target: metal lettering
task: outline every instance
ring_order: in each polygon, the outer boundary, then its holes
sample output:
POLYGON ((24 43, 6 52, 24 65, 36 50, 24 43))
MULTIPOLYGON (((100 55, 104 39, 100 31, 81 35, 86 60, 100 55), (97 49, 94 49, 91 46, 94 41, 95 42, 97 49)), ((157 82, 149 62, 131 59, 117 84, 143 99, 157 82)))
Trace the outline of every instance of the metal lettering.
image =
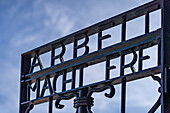
POLYGON ((74 44, 74 49, 73 58, 76 58, 77 56, 77 50, 83 47, 85 47, 85 51, 83 55, 90 53, 89 52, 89 48, 87 44, 88 44, 89 40, 89 38, 87 34, 85 34, 85 39, 84 43, 80 44, 82 45, 77 45, 78 41, 79 40, 75 39, 74 44))
POLYGON ((39 66, 42 71, 43 67, 43 66, 40 58, 38 54, 38 52, 37 52, 34 57, 32 63, 32 65, 30 67, 29 73, 32 73, 34 69, 34 67, 35 67, 39 66), (37 59, 37 64, 36 62, 37 59))
POLYGON ((136 71, 133 65, 136 63, 137 59, 137 55, 135 51, 133 51, 133 58, 131 62, 129 64, 123 65, 120 67, 123 69, 130 67, 132 72, 135 73, 133 72, 137 72, 136 71))
POLYGON ((58 73, 56 73, 56 74, 53 79, 53 92, 56 93, 57 93, 56 85, 58 77, 62 74, 58 73))
POLYGON ((46 90, 47 89, 49 89, 51 96, 53 94, 53 90, 52 89, 50 80, 48 76, 45 78, 45 79, 43 87, 41 93, 41 97, 43 97, 46 90))
POLYGON ((63 56, 65 52, 66 48, 65 45, 61 44, 62 49, 60 54, 56 56, 55 55, 55 47, 53 45, 51 52, 51 66, 55 65, 55 60, 59 58, 61 63, 64 62, 63 56))
POLYGON ((115 69, 117 67, 113 65, 114 66, 110 66, 110 59, 108 59, 110 58, 106 59, 106 77, 105 78, 106 80, 110 79, 110 71, 111 69, 115 69))
POLYGON ((146 60, 150 58, 150 56, 146 55, 147 56, 143 56, 143 49, 141 49, 143 48, 139 49, 139 60, 138 67, 138 71, 141 71, 143 66, 142 63, 143 60, 146 60))
POLYGON ((102 49, 102 40, 106 39, 112 37, 110 36, 112 35, 108 34, 104 36, 102 36, 102 30, 99 30, 98 35, 98 50, 102 49))
POLYGON ((40 78, 36 79, 36 81, 33 87, 32 87, 30 82, 27 83, 27 88, 28 86, 27 91, 29 95, 28 96, 28 100, 30 100, 30 91, 31 89, 34 93, 36 91, 36 98, 39 98, 40 92, 40 78), (37 91, 35 90, 37 89, 37 91))

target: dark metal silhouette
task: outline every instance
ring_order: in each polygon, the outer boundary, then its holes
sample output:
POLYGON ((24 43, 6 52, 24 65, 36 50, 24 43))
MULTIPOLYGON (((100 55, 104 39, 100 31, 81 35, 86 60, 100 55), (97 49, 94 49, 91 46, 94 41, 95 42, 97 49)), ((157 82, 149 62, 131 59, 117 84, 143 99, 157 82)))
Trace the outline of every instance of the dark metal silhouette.
POLYGON ((113 17, 81 30, 57 40, 30 51, 22 54, 22 58, 20 90, 20 113, 28 113, 33 107, 37 105, 45 102, 49 102, 49 113, 52 113, 53 105, 53 101, 55 101, 55 108, 61 109, 65 106, 59 103, 63 100, 74 98, 74 108, 77 108, 76 113, 92 113, 91 107, 92 107, 94 103, 94 99, 92 96, 93 93, 98 93, 110 88, 110 94, 105 93, 106 97, 110 98, 114 97, 115 91, 114 85, 121 84, 121 113, 125 113, 126 104, 126 83, 134 80, 139 79, 146 77, 151 77, 155 80, 161 85, 158 89, 160 96, 157 101, 149 111, 149 113, 154 113, 161 104, 161 113, 170 113, 170 48, 170 4, 170 0, 155 0, 148 3, 113 17), (101 62, 106 62, 106 70, 105 80, 95 83, 87 85, 83 85, 84 69, 87 67, 101 62), (135 37, 129 40, 126 40, 126 22, 141 16, 145 16, 145 34, 135 37), (121 38, 121 42, 107 47, 102 47, 102 41, 108 38, 112 38, 110 34, 104 35, 101 33, 105 30, 121 24, 122 25, 121 38), (158 46, 158 65, 154 67, 146 69, 143 69, 143 61, 150 58, 148 55, 144 56, 143 54, 143 50, 156 45, 158 46), (149 28, 150 20, 149 22, 150 13, 159 9, 161 9, 161 16, 162 20, 161 24, 161 28, 154 31, 150 32, 149 28), (110 76, 110 71, 118 67, 111 65, 110 60, 120 57, 120 76, 112 78, 110 76), (89 54, 89 48, 88 43, 91 35, 98 34, 98 50, 89 54), (43 53, 51 52, 51 65, 47 68, 43 68, 43 64, 40 57, 43 53), (66 45, 73 44, 73 59, 66 61, 63 57, 66 51, 66 45), (125 55, 129 54, 132 53, 133 60, 129 64, 125 64, 125 55), (57 91, 57 81, 59 77, 62 77, 62 91, 60 92, 57 91), (75 87, 76 79, 76 71, 79 71, 79 86, 75 87), (124 70, 127 68, 131 68, 132 73, 125 75, 124 70), (36 92, 36 96, 35 99, 30 99, 30 92, 36 92), (67 80, 67 73, 72 71, 72 78, 67 80), (55 51, 57 48, 61 48, 61 52, 57 56, 55 51), (84 48, 84 51, 82 55, 78 55, 78 51, 82 48, 84 48), (138 58, 138 70, 135 70, 134 65, 137 61, 138 58), (66 85, 71 82, 71 89, 66 89, 66 85), (82 44, 78 44, 79 39, 84 39, 84 42, 82 44), (39 67, 41 70, 34 72, 34 67, 39 67), (60 63, 56 65, 55 60, 59 59, 60 63), (44 95, 47 90, 49 91, 49 95, 44 95), (161 78, 155 75, 161 73, 161 78), (41 80, 43 82, 41 90, 40 86, 41 80), (139 54, 137 55, 136 51, 139 51, 139 54))

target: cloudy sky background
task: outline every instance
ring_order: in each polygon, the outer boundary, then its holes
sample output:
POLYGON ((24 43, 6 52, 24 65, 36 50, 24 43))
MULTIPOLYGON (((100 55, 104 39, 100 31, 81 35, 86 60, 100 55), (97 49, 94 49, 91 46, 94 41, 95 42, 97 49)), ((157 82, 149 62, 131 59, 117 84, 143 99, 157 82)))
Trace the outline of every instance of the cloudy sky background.
MULTIPOLYGON (((0 84, 0 113, 18 113, 19 107, 19 83, 21 58, 21 54, 27 51, 52 41, 62 37, 86 27, 133 8, 148 2, 152 0, 85 0, 87 1, 79 0, 64 0, 51 0, 47 1, 43 0, 0 0, 0 67, 1 67, 0 71, 1 75, 0 84)), ((159 84, 151 79, 150 78, 146 78, 141 80, 135 81, 127 84, 127 113, 146 113, 150 109, 157 99, 159 95, 157 91, 159 84)), ((104 96, 104 92, 99 94, 99 93, 93 95, 95 98, 95 106, 91 109, 96 113, 105 113, 103 112, 112 113, 116 113, 120 112, 120 84, 116 86, 116 95, 112 99, 108 99, 104 96)), ((134 21, 132 21, 127 24, 127 28, 132 30, 127 32, 127 36, 128 38, 144 33, 144 16, 134 21)), ((104 77, 104 64, 100 64, 96 67, 92 68, 85 72, 87 77, 85 77, 86 84, 92 81, 102 80, 104 77)), ((112 31, 112 30, 104 32, 107 34, 108 33, 112 34, 113 38, 104 42, 104 46, 110 44, 111 40, 115 43, 120 40, 120 25, 112 31)), ((145 68, 151 66, 156 65, 156 47, 154 47, 146 51, 145 54, 149 54, 152 58, 145 63, 145 68)), ((159 18, 160 11, 152 13, 151 22, 151 31, 156 29, 160 27, 160 16, 159 18)), ((60 113, 66 113, 75 111, 72 105, 72 100, 67 101, 62 101, 62 103, 67 104, 63 110, 58 110, 54 109, 55 112, 60 113)), ((40 105, 34 108, 31 113, 46 113, 48 109, 48 103, 40 105)), ((95 40, 93 40, 88 43, 95 45, 95 40)), ((92 51, 96 49, 96 47, 91 46, 92 51)), ((115 65, 119 66, 119 63, 115 61, 115 65)), ((112 72, 118 74, 118 71, 112 72)), ((156 113, 160 113, 159 109, 156 113)))

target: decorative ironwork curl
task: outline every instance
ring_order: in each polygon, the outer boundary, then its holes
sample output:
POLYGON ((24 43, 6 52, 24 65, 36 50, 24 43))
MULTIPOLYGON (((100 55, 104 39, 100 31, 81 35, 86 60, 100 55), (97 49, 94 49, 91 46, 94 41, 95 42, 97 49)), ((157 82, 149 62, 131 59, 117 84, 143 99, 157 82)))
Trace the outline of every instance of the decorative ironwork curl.
POLYGON ((74 97, 78 97, 78 95, 79 94, 75 93, 73 94, 72 94, 68 96, 62 96, 57 98, 55 104, 56 108, 60 109, 64 108, 64 105, 60 104, 60 101, 63 100, 68 100, 73 98, 74 97))
MULTIPOLYGON (((105 85, 104 87, 100 88, 94 88, 88 91, 87 96, 87 97, 91 97, 94 92, 100 92, 104 91, 108 89, 110 89, 110 93, 108 94, 109 93, 105 93, 105 96, 109 98, 112 98, 115 94, 115 89, 113 85, 105 85)), ((91 106, 93 106, 93 99, 92 101, 92 105, 88 105, 87 104, 86 109, 88 113, 93 113, 91 110, 91 106)))
POLYGON ((105 96, 109 98, 112 98, 115 94, 115 89, 113 85, 109 85, 108 87, 110 90, 110 94, 105 93, 105 96))
POLYGON ((157 76, 152 75, 151 77, 155 80, 161 85, 161 78, 157 76))
MULTIPOLYGON (((157 81, 160 85, 161 86, 161 78, 157 76, 152 75, 152 78, 157 81)), ((160 92, 161 94, 161 87, 158 88, 158 89, 159 94, 160 92)))
MULTIPOLYGON (((150 109, 148 113, 153 113, 157 110, 161 103, 161 94, 158 99, 151 109, 150 109)), ((153 80, 157 81, 161 86, 161 78, 157 76, 152 75, 151 78, 152 76, 153 80)), ((161 87, 159 87, 158 90, 159 93, 161 93, 161 87)))
POLYGON ((100 92, 104 91, 108 89, 110 89, 110 94, 105 93, 105 96, 109 98, 112 98, 113 97, 115 93, 115 89, 113 85, 107 85, 101 88, 95 88, 90 90, 87 95, 89 97, 95 92, 100 92))

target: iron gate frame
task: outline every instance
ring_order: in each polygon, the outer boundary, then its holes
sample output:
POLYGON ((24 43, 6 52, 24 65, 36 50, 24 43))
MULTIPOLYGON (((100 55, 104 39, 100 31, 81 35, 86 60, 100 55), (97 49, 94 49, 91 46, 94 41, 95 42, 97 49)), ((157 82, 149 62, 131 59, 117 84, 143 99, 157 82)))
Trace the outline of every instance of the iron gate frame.
POLYGON ((56 99, 56 108, 62 109, 65 106, 60 104, 60 101, 70 99, 76 97, 74 101, 74 106, 77 110, 77 113, 92 113, 91 108, 93 105, 93 97, 90 96, 96 92, 101 92, 110 89, 110 93, 108 95, 106 92, 105 96, 111 98, 114 96, 115 90, 114 85, 121 84, 122 88, 121 99, 121 113, 125 113, 126 104, 126 84, 127 82, 142 78, 151 76, 152 78, 160 83, 160 89, 159 87, 160 96, 158 100, 151 109, 149 113, 155 112, 157 108, 161 105, 161 113, 170 113, 170 60, 167 58, 170 58, 170 49, 168 50, 170 42, 170 21, 168 20, 170 17, 170 0, 155 0, 148 3, 108 19, 86 28, 64 37, 32 50, 22 54, 21 70, 20 83, 20 105, 19 113, 28 113, 35 105, 40 104, 45 102, 49 102, 49 113, 52 113, 53 100, 56 99), (106 61, 106 76, 105 80, 96 83, 83 86, 83 68, 106 61), (131 20, 144 15, 145 17, 145 34, 131 39, 126 41, 126 23, 131 20), (116 26, 122 24, 122 29, 121 42, 111 46, 102 49, 102 40, 103 40, 112 36, 108 35, 102 36, 102 31, 116 26), (143 70, 142 67, 142 61, 148 59, 150 56, 143 56, 143 49, 154 46, 154 45, 158 45, 158 66, 151 68, 143 70), (159 10, 157 9, 161 9, 161 28, 152 32, 149 31, 149 14, 154 11, 159 10), (57 93, 53 93, 53 89, 49 86, 49 78, 57 79, 59 75, 63 75, 63 81, 62 92, 57 93), (115 68, 115 66, 110 66, 110 60, 121 56, 120 71, 120 77, 110 78, 109 71, 115 68), (98 51, 93 52, 89 54, 89 48, 87 45, 90 36, 97 33, 98 35, 98 51), (68 61, 64 61, 62 57, 65 52, 65 45, 69 44, 74 42, 74 54, 73 59, 68 61), (47 68, 43 69, 41 62, 40 55, 45 53, 51 51, 51 66, 47 68), (139 56, 138 71, 131 74, 125 75, 123 70, 129 66, 133 72, 133 66, 136 59, 136 51, 139 51, 139 56), (37 84, 31 90, 37 90, 37 95, 36 99, 30 100, 30 91, 32 82, 37 84), (125 55, 130 54, 128 53, 133 53, 134 59, 133 57, 134 63, 133 61, 127 65, 124 64, 125 55), (79 87, 75 88, 75 71, 80 69, 80 78, 79 87), (84 55, 80 56, 77 56, 77 49, 84 47, 85 49, 84 55), (43 79, 45 82, 43 88, 44 88, 40 96, 40 88, 39 84, 43 79), (47 86, 52 93, 48 96, 43 97, 45 91, 47 86), (66 77, 67 72, 71 72, 72 70, 73 74, 72 79, 67 80, 66 77), (62 51, 59 55, 55 56, 55 49, 60 48, 58 47, 62 47, 62 51), (72 82, 72 86, 71 90, 66 90, 65 84, 72 82), (77 41, 84 38, 85 38, 84 43, 80 45, 77 44, 77 41), (41 70, 36 72, 33 72, 34 67, 40 66, 41 70), (60 59, 61 63, 56 65, 55 64, 55 59, 60 59), (161 73, 161 78, 153 75, 161 73), (35 63, 37 59, 38 63, 35 63))

